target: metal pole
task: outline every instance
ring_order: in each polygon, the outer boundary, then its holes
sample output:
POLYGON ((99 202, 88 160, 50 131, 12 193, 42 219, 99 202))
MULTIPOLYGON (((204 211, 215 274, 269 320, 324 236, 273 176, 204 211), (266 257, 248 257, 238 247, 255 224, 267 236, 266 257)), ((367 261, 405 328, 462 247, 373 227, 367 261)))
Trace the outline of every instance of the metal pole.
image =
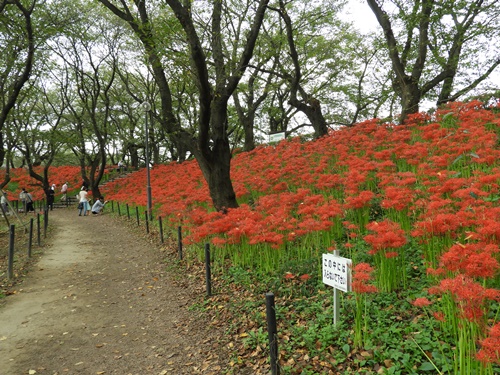
POLYGON ((182 229, 180 225, 178 228, 178 247, 179 259, 181 260, 183 259, 182 248, 182 229))
POLYGON ((164 238, 162 222, 162 217, 160 216, 158 216, 159 225, 160 237, 161 243, 164 244, 164 238))
POLYGON ((151 188, 150 171, 149 148, 149 133, 148 118, 151 107, 150 103, 146 102, 141 103, 145 114, 145 159, 146 163, 147 183, 147 213, 150 220, 152 220, 152 197, 151 188))
POLYGON ((48 221, 48 208, 45 208, 44 215, 44 237, 45 239, 47 235, 48 221))
POLYGON ((10 227, 9 236, 9 240, 8 261, 8 265, 7 276, 9 280, 13 278, 14 274, 13 273, 14 251, 15 237, 15 225, 11 223, 10 227))
POLYGON ((41 232, 40 217, 40 213, 37 213, 37 243, 40 248, 41 245, 41 232))
POLYGON ((32 217, 30 220, 29 230, 28 245, 28 257, 31 258, 32 254, 32 247, 33 229, 34 220, 32 217))
POLYGON ((275 308, 274 295, 271 291, 270 293, 266 293, 266 315, 268 335, 269 344, 270 352, 270 359, 271 371, 272 375, 280 375, 280 369, 278 363, 278 356, 277 333, 277 329, 275 308))
POLYGON ((146 215, 144 215, 145 217, 146 233, 149 234, 149 223, 148 212, 143 213, 146 215))
MULTIPOLYGON (((333 288, 333 324, 336 325, 339 320, 339 316, 340 296, 337 288, 333 288)), ((332 255, 339 256, 340 256, 340 251, 338 250, 334 250, 332 255)))
POLYGON ((206 292, 208 297, 210 297, 212 293, 211 290, 211 277, 210 256, 210 247, 209 243, 205 243, 205 261, 206 281, 206 292))
POLYGON ((130 215, 129 206, 127 202, 126 206, 127 216, 130 221, 130 215))
POLYGON ((136 205, 136 214, 137 226, 140 226, 139 211, 138 207, 136 205))

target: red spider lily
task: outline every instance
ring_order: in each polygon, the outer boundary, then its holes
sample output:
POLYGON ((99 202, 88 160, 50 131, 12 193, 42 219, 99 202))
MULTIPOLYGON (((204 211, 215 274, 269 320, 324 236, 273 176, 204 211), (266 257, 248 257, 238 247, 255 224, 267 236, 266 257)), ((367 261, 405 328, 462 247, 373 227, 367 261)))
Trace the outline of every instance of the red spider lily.
POLYGON ((480 218, 477 222, 476 232, 483 241, 489 241, 500 242, 500 216, 497 209, 495 210, 491 209, 489 212, 488 217, 484 218, 480 218))
POLYGON ((369 190, 358 192, 360 193, 355 196, 350 196, 346 198, 345 203, 345 208, 350 209, 358 209, 369 206, 370 201, 376 196, 373 192, 369 190))
POLYGON ((490 278, 495 276, 500 268, 500 264, 495 257, 500 251, 498 245, 482 243, 464 244, 457 243, 441 256, 440 268, 444 271, 457 273, 458 272, 472 278, 490 278))
POLYGON ((429 293, 442 293, 449 292, 457 304, 462 314, 462 317, 472 322, 480 322, 480 321, 484 314, 484 310, 485 302, 492 300, 500 301, 500 290, 483 288, 483 286, 467 276, 459 275, 454 278, 441 280, 440 284, 435 288, 429 288, 429 293))
POLYGON ((213 237, 211 241, 213 245, 218 246, 222 246, 226 244, 228 242, 227 239, 226 239, 219 237, 215 237, 214 239, 213 237))
POLYGON ((365 263, 360 263, 353 267, 353 273, 352 278, 353 276, 352 287, 353 291, 359 294, 370 293, 374 293, 379 290, 373 285, 367 283, 372 279, 373 268, 369 264, 365 263))
POLYGON ((371 255, 383 249, 392 249, 404 246, 407 242, 405 234, 398 224, 389 220, 385 220, 380 222, 372 222, 367 225, 367 229, 376 233, 374 234, 369 234, 364 237, 365 241, 372 246, 371 255))
POLYGON ((484 339, 480 341, 481 347, 476 357, 481 361, 487 363, 495 363, 500 364, 500 323, 498 323, 489 329, 489 336, 484 339))
POLYGON ((429 217, 422 221, 416 223, 415 226, 416 233, 422 233, 428 237, 432 236, 436 236, 448 234, 454 237, 457 232, 462 228, 467 227, 463 221, 460 221, 460 217, 455 214, 450 213, 448 214, 441 213, 429 217))
POLYGON ((347 221, 343 221, 342 223, 346 229, 347 230, 358 230, 359 228, 359 226, 351 222, 347 221))
POLYGON ((421 297, 416 299, 411 303, 415 306, 418 307, 426 307, 432 304, 432 302, 426 298, 425 297, 421 297))
POLYGON ((433 312, 433 317, 437 320, 441 322, 445 322, 446 320, 444 313, 441 311, 436 311, 438 312, 433 312))
POLYGON ((381 206, 386 209, 392 208, 396 210, 400 211, 408 207, 414 198, 415 190, 408 188, 399 186, 397 187, 393 186, 389 186, 385 189, 384 194, 385 198, 381 201, 381 206))

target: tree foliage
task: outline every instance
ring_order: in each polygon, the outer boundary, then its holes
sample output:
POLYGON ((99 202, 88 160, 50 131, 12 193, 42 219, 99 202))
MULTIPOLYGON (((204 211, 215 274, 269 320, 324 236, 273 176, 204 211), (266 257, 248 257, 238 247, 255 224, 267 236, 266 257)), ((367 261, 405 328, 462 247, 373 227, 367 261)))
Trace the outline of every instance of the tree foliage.
POLYGON ((498 38, 498 27, 500 6, 496 0, 474 0, 450 1, 416 0, 408 2, 395 0, 388 2, 376 0, 367 0, 384 33, 387 52, 392 64, 393 82, 394 91, 400 98, 402 107, 400 121, 404 122, 408 115, 418 112, 420 103, 423 98, 437 95, 438 104, 455 100, 474 89, 491 74, 500 63, 497 44, 493 50, 493 55, 485 53, 485 61, 477 61, 478 51, 487 51, 498 38), (472 79, 464 79, 464 75, 469 75, 472 67, 477 68, 478 74, 472 74, 472 79), (462 78, 461 88, 454 92, 455 82, 462 78), (387 3, 391 4, 393 9, 389 12, 387 3))

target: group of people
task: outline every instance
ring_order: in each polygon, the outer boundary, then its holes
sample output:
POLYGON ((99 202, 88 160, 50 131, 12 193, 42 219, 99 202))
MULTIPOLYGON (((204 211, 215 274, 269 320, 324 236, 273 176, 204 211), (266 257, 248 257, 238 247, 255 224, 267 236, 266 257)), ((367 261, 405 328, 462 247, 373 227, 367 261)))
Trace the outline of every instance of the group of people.
POLYGON ((95 201, 91 207, 90 202, 88 196, 88 185, 84 182, 80 191, 77 196, 79 200, 78 208, 79 216, 88 216, 90 212, 94 215, 98 215, 102 213, 105 205, 107 203, 102 196, 95 200, 95 201))
MULTIPOLYGON (((94 215, 102 214, 105 204, 107 203, 102 196, 95 200, 92 206, 90 204, 88 184, 84 180, 80 191, 77 195, 79 216, 87 216, 91 213, 94 215)), ((23 205, 19 208, 26 212, 35 212, 33 196, 23 187, 19 195, 19 202, 23 205)), ((47 209, 53 210, 55 195, 56 185, 52 184, 45 192, 47 205, 47 209)), ((8 214, 9 210, 9 202, 7 196, 7 192, 1 189, 0 198, 0 204, 4 214, 8 214)), ((68 198, 68 182, 66 182, 62 185, 61 190, 62 196, 60 201, 65 202, 68 198)))
POLYGON ((24 188, 22 188, 22 190, 20 194, 19 195, 19 199, 21 202, 26 213, 31 212, 35 212, 35 210, 33 204, 33 198, 31 194, 24 188))
MULTIPOLYGON (((47 200, 47 208, 50 208, 50 210, 53 210, 54 201, 55 199, 55 195, 56 185, 52 184, 50 188, 45 191, 46 196, 47 200)), ((64 202, 68 199, 67 198, 68 182, 65 182, 62 186, 61 191, 62 194, 61 201, 64 202)))

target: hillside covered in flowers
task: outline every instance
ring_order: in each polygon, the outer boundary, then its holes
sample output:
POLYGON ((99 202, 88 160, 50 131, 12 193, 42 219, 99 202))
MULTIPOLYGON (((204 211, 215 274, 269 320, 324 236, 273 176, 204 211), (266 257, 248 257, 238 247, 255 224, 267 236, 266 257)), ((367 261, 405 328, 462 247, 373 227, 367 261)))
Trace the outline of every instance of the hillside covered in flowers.
MULTIPOLYGON (((480 102, 453 104, 432 114, 416 114, 404 125, 387 124, 376 119, 336 131, 316 141, 289 139, 274 145, 265 145, 246 153, 235 152, 232 161, 232 178, 240 207, 222 212, 213 211, 207 187, 196 161, 154 166, 150 173, 155 217, 161 216, 172 230, 182 225, 188 250, 200 255, 200 245, 208 242, 215 250, 215 262, 223 273, 236 279, 243 272, 253 280, 269 280, 266 286, 284 298, 282 312, 288 319, 283 328, 281 362, 285 374, 372 373, 414 374, 431 373, 462 374, 494 374, 500 371, 500 107, 484 107, 480 102), (328 320, 331 310, 330 289, 322 284, 321 255, 335 250, 353 261, 353 292, 342 294, 342 334, 328 320), (298 350, 302 353, 291 363, 291 353, 298 350)), ((146 172, 140 170, 101 188, 107 199, 133 206, 146 206, 146 172)), ((257 327, 236 351, 254 351, 263 346, 257 327)), ((79 177, 56 177, 59 168, 54 168, 52 174, 56 180, 71 179, 76 184, 79 177)), ((257 321, 262 318, 257 315, 247 319, 257 321)), ((235 359, 235 366, 246 366, 235 359)))

